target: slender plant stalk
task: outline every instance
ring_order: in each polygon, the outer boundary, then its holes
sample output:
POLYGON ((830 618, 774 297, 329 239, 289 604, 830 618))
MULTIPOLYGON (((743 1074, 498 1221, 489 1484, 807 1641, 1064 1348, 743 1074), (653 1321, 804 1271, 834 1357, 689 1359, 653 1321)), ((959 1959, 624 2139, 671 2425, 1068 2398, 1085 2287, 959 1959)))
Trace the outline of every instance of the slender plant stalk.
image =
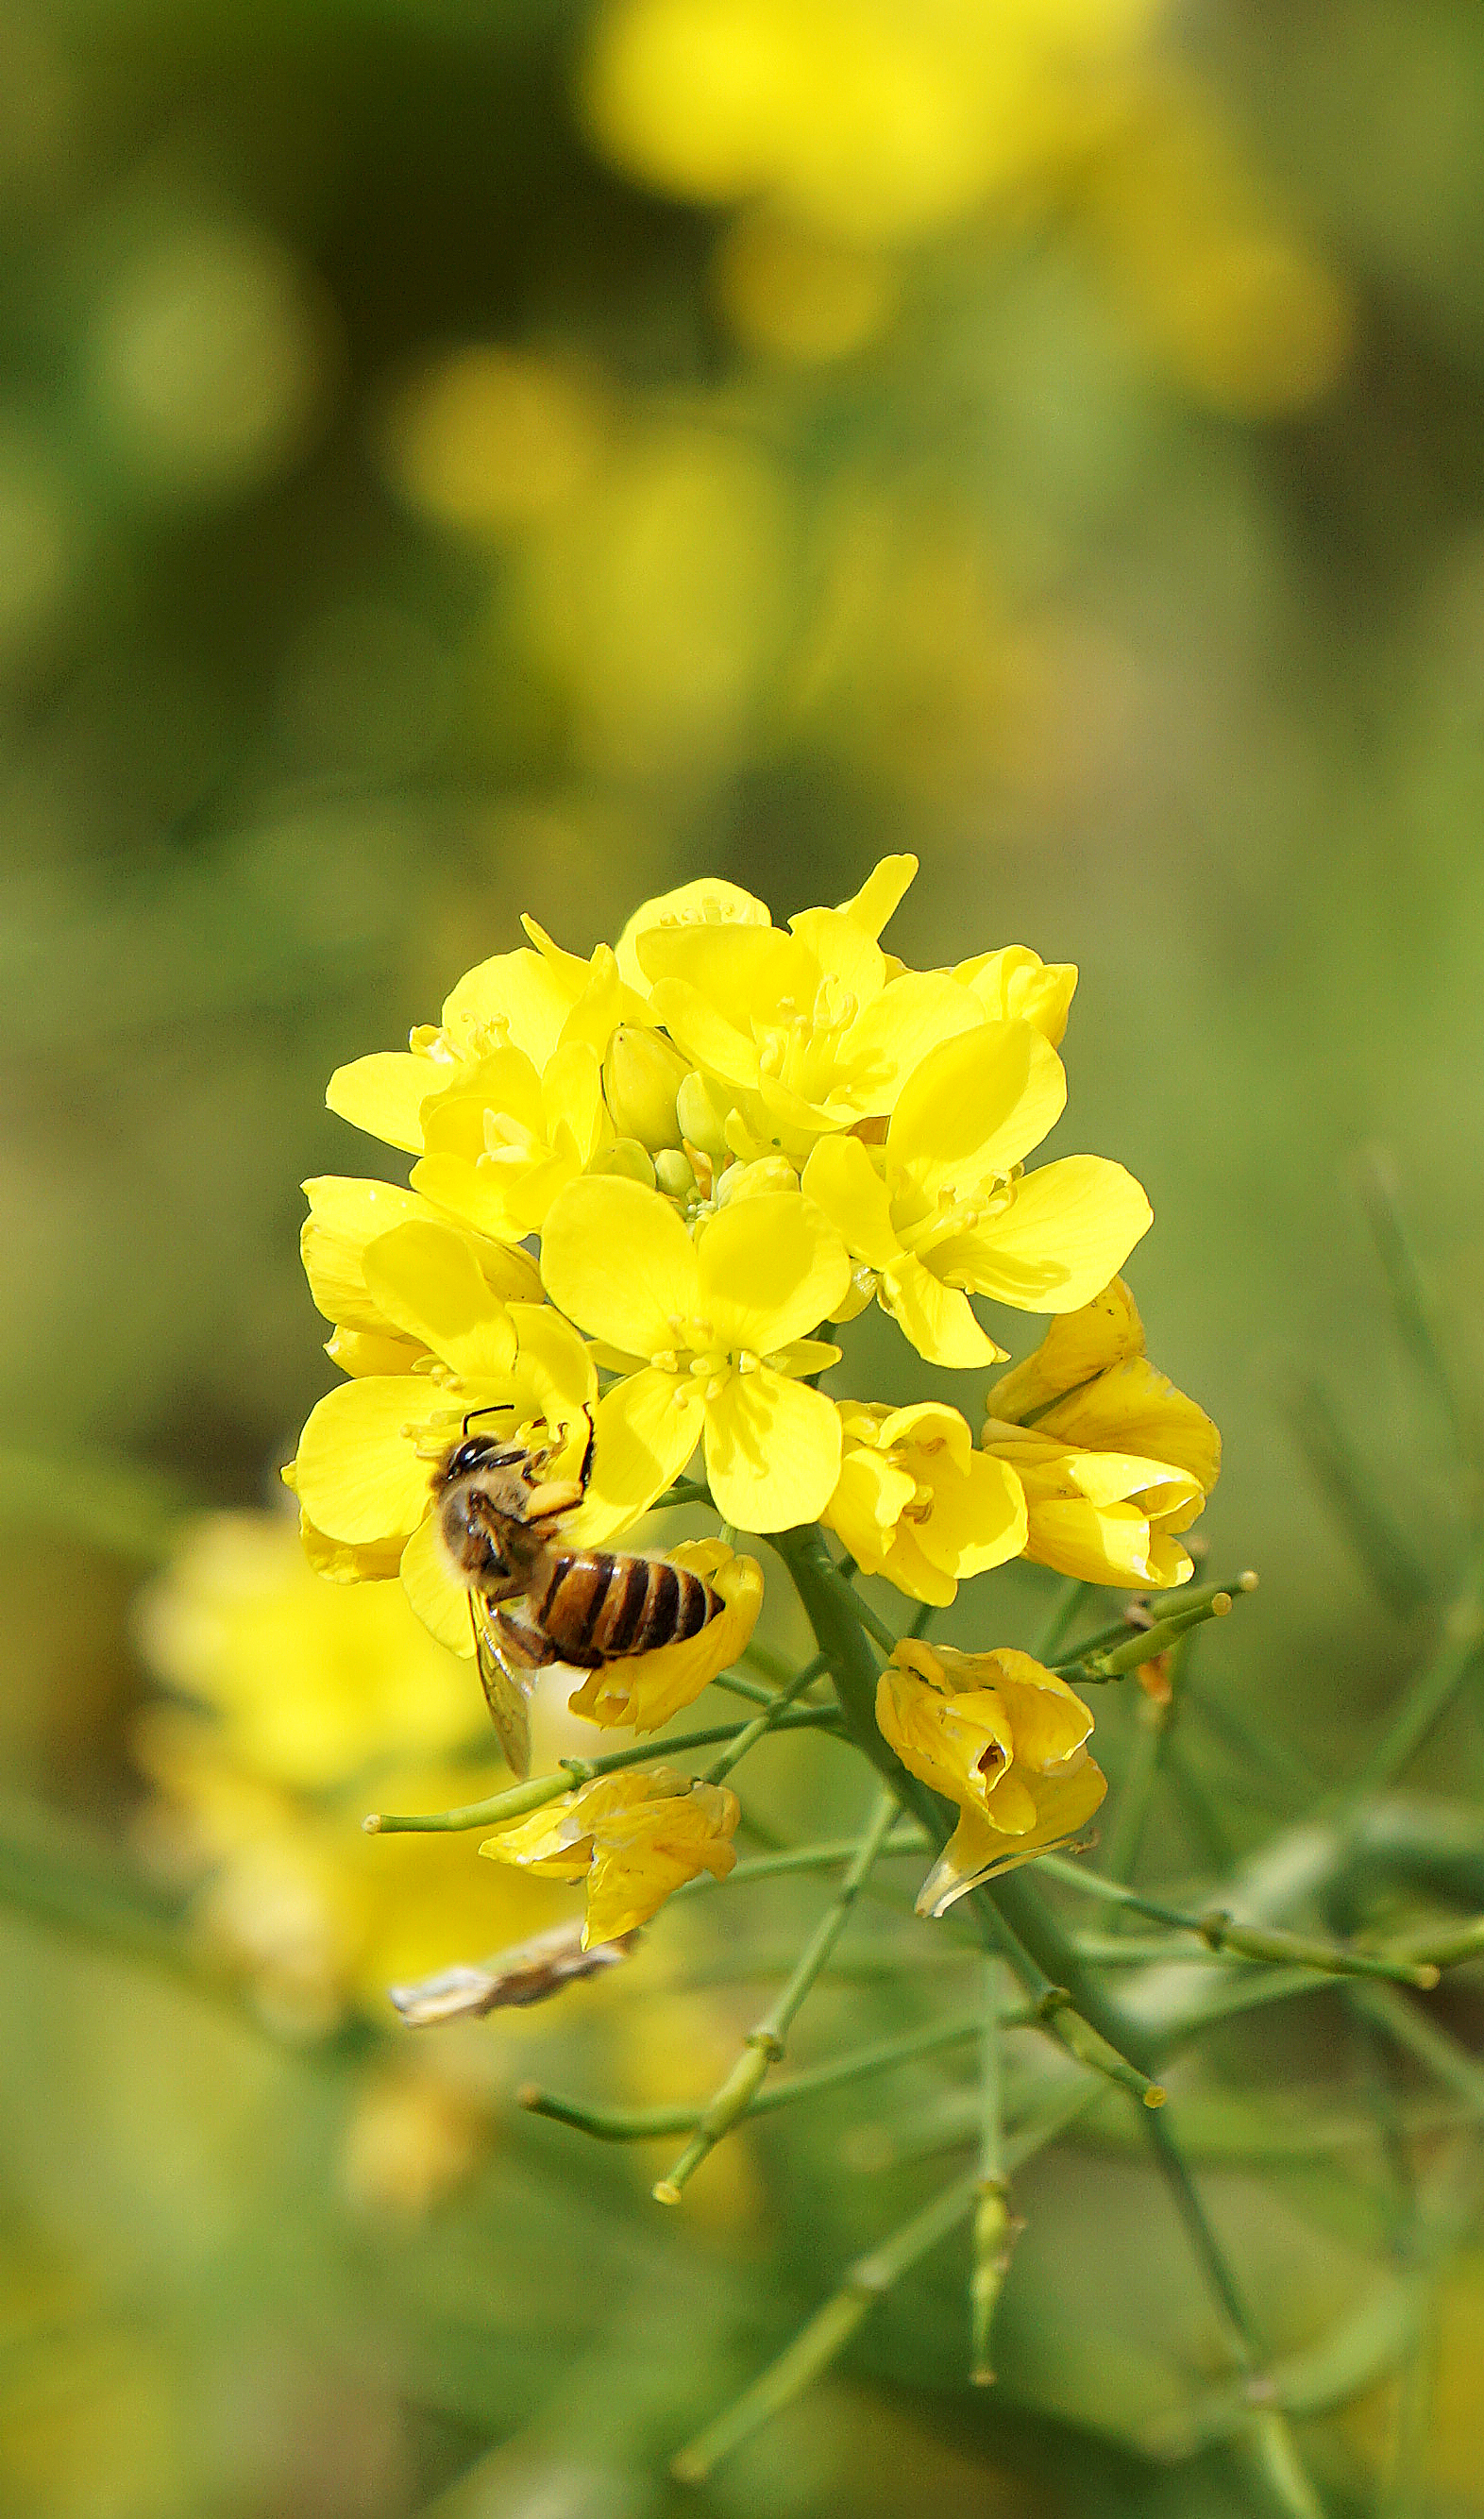
POLYGON ((1421 1746, 1484 1656, 1484 1547, 1475 1548, 1458 1590, 1445 1615, 1437 1650, 1413 1682, 1382 1734, 1363 1763, 1345 1797, 1351 1803, 1371 1796, 1394 1781, 1421 1746))
MULTIPOLYGON (((663 1736, 589 1759, 564 1759, 553 1773, 525 1782, 482 1801, 429 1814, 372 1814, 362 1824, 369 1834, 458 1832, 500 1824, 540 1808, 568 1791, 605 1775, 656 1760, 663 1761, 700 1747, 737 1741, 757 1726, 715 1726, 677 1736, 663 1736)), ((830 1709, 791 1707, 775 1714, 766 1729, 839 1732, 839 1723, 830 1709)))
POLYGON ((970 2283, 971 2330, 970 2377, 975 2386, 988 2386, 993 2380, 990 2347, 993 2315, 1008 2267, 1015 2230, 1010 2217, 1004 2144, 1002 2041, 1006 2016, 996 1962, 985 1967, 985 2017, 982 2035, 979 2171, 970 2283))
POLYGON ((1200 1937, 1208 1949, 1286 1967, 1299 1966, 1333 1974, 1377 1977, 1430 1991, 1438 1982, 1438 1965, 1404 1953, 1360 1949, 1276 1927, 1245 1925, 1220 1909, 1198 1913, 1183 1911, 1055 1855, 1040 1858, 1035 1868, 1088 1896, 1145 1916, 1200 1937))
POLYGON ((677 2204, 685 2185, 713 2148, 751 2107, 770 2067, 783 2055, 792 2024, 846 1926, 861 1887, 895 1820, 897 1805, 892 1792, 882 1791, 836 1897, 817 1925, 789 1979, 764 2018, 749 2033, 736 2066, 696 2119, 691 2139, 667 2175, 652 2189, 656 2201, 677 2204))

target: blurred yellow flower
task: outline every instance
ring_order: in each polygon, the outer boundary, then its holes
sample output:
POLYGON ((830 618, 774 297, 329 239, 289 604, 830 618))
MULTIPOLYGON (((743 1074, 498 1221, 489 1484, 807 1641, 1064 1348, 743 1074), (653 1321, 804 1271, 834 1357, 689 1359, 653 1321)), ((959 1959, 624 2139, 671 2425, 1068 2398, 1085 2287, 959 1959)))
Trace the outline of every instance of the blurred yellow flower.
POLYGON ((1103 88, 1125 75, 1126 61, 1157 12, 1152 0, 942 0, 913 10, 897 0, 608 0, 594 23, 585 74, 585 103, 598 141, 617 163, 648 182, 683 197, 720 203, 764 196, 800 222, 851 239, 902 241, 940 229, 1071 150, 1106 109, 1103 88))
MULTIPOLYGON (((374 1839, 361 1830, 365 1788, 311 1799, 255 1777, 215 1725, 170 1705, 148 1708, 135 1741, 138 1762, 159 1795, 143 1826, 147 1849, 177 1876, 198 1880, 193 1915, 206 1943, 251 1982, 259 2005, 278 2025, 300 2033, 323 2033, 357 2005, 383 2017, 387 1988, 519 1938, 558 1920, 562 1902, 531 1883, 500 1888, 470 1859, 466 1842, 433 1834, 374 1839)), ((437 1807, 496 1789, 500 1768, 402 1763, 377 1769, 377 1790, 406 1807, 437 1807)), ((344 1594, 329 1594, 337 1610, 347 1606, 344 1594)))
POLYGON ((941 1607, 953 1602, 958 1582, 1021 1553, 1026 1537, 1026 1504, 1015 1473, 974 1446, 970 1428, 957 1410, 935 1401, 894 1410, 874 1402, 840 1402, 844 1446, 839 1483, 819 1519, 841 1538, 863 1571, 882 1574, 912 1598, 941 1607))
POLYGON ((706 1869, 724 1879, 737 1859, 730 1841, 741 1813, 736 1797, 724 1787, 694 1782, 674 1768, 660 1766, 647 1771, 632 1769, 591 1781, 525 1819, 511 1822, 484 1841, 479 1852, 545 1877, 587 1883, 588 1899, 583 1947, 611 1940, 648 1921, 677 1887, 706 1869))
POLYGON ((1066 1072, 1042 1031, 1029 1022, 982 1022, 927 1051, 900 1089, 882 1145, 873 1148, 854 1135, 829 1136, 814 1148, 802 1176, 805 1191, 832 1221, 855 1259, 877 1274, 877 1296, 924 1357, 942 1366, 969 1366, 1004 1355, 971 1311, 970 1290, 1023 1309, 1062 1312, 1078 1307, 1118 1267, 1153 1219, 1144 1192, 1122 1167, 1098 1157, 1069 1157, 1024 1175, 1020 1165, 1059 1117, 1066 1098, 1066 1072))
POLYGON ((844 1246, 809 1202, 794 1192, 736 1198, 691 1235, 671 1204, 634 1181, 589 1177, 566 1189, 546 1215, 542 1252, 543 1277, 551 1301, 601 1344, 601 1356, 626 1376, 597 1404, 595 1464, 588 1499, 571 1525, 587 1542, 607 1536, 635 1520, 681 1473, 703 1437, 712 1495, 724 1521, 762 1532, 814 1520, 838 1478, 842 1435, 834 1404, 799 1378, 837 1360, 839 1351, 807 1335, 844 1301, 851 1270, 844 1246))
POLYGON ((1167 1587, 1188 1580, 1193 1563, 1176 1538, 1197 1519, 1219 1474, 1222 1443, 1211 1419, 1149 1362, 1141 1320, 1127 1287, 1116 1278, 1092 1304, 1057 1321, 1035 1352, 989 1392, 983 1447, 1015 1471, 1025 1489, 1029 1517, 1026 1555, 1084 1581, 1167 1587))
POLYGON ((589 1673, 569 1701, 569 1710, 604 1727, 621 1726, 640 1732, 654 1731, 698 1698, 719 1672, 729 1669, 750 1640, 762 1606, 764 1587, 763 1569, 753 1557, 736 1555, 718 1538, 679 1543, 666 1552, 671 1564, 701 1575, 725 1601, 725 1610, 692 1638, 636 1656, 614 1660, 589 1673))
POLYGON ((147 1663, 168 1687, 211 1710, 222 1749, 256 1779, 316 1792, 380 1763, 440 1755, 487 1738, 482 1706, 464 1669, 429 1638, 397 1585, 366 1584, 347 1592, 328 1589, 311 1569, 287 1516, 231 1512, 196 1524, 166 1571, 144 1591, 138 1609, 138 1636, 147 1663))
POLYGON ((597 401, 574 376, 540 357, 497 345, 471 344, 437 359, 404 384, 389 403, 379 435, 383 465, 394 486, 415 509, 438 524, 480 535, 501 536, 535 523, 562 508, 589 482, 601 458, 603 428, 597 401))
POLYGON ((900 288, 892 258, 881 251, 813 234, 761 206, 737 220, 721 241, 715 271, 717 296, 734 333, 746 346, 793 363, 821 363, 849 357, 878 336, 895 314, 900 288))
POLYGON ((925 1882, 917 1903, 920 1913, 939 1915, 979 1882, 1045 1851, 1083 1824, 1104 1798, 1107 1781, 1085 1750, 1093 1716, 1075 1691, 1026 1654, 1010 1649, 972 1655, 904 1638, 879 1680, 875 1713, 882 1733, 913 1776, 957 1804, 962 1815, 954 1836, 925 1882))

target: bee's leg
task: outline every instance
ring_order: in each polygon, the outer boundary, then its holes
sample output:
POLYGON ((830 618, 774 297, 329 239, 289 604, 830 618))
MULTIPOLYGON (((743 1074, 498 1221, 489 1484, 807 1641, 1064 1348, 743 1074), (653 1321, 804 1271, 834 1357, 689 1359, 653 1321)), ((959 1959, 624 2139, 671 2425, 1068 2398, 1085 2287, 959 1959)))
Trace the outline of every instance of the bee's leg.
POLYGON ((588 1427, 588 1436, 583 1458, 575 1480, 584 1496, 587 1492, 590 1481, 595 1443, 595 1424, 591 1406, 585 1405, 583 1411, 588 1427))
POLYGON ((535 1624, 520 1617, 513 1609, 502 1606, 494 1610, 492 1621, 501 1650, 512 1665, 524 1670, 533 1670, 557 1659, 556 1647, 535 1624))

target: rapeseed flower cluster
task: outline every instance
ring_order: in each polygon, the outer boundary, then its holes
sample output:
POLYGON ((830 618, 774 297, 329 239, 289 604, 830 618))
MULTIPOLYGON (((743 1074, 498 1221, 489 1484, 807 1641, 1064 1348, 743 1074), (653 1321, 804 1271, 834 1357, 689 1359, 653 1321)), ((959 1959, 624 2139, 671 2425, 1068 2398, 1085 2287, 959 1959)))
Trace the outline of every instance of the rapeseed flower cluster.
MULTIPOLYGON (((1199 1512, 1220 1462, 1215 1429, 1149 1364, 1137 1312, 1117 1274, 1152 1219, 1144 1190, 1115 1161, 1079 1153, 1032 1163, 1068 1096, 1061 1048, 1076 974, 1018 945, 914 970, 881 944, 916 862, 888 858, 851 900, 774 924, 764 904, 733 883, 703 878, 642 905, 613 946, 576 956, 528 918, 526 946, 477 965, 405 1049, 361 1057, 331 1079, 330 1108, 414 1160, 407 1189, 353 1178, 312 1181, 303 1259, 345 1380, 313 1410, 289 1472, 311 1563, 340 1584, 399 1577, 412 1606, 441 1643, 471 1653, 469 1577, 445 1552, 434 1502, 440 1464, 476 1425, 545 1458, 544 1478, 571 1481, 562 1549, 612 1551, 697 1462, 723 1536, 674 1552, 723 1603, 700 1633, 575 1672, 574 1712, 642 1733, 667 1722, 743 1653, 762 1605, 763 1571, 730 1538, 824 1525, 859 1567, 929 1608, 949 1605, 960 1583, 1019 1554, 1096 1582, 1168 1587, 1192 1570, 1178 1537, 1199 1512), (979 1373, 1008 1361, 974 1299, 1053 1319, 1039 1349, 993 1384, 982 1435, 946 1401, 900 1407, 825 1391, 847 1323, 875 1304, 930 1365, 979 1373)), ((948 1860, 954 1882, 982 1877, 1077 1828, 1102 1794, 1081 1700, 1024 1656, 954 1657, 905 1645, 883 1687, 877 1719, 905 1764, 964 1812, 948 1860)), ((499 1830, 484 1850, 538 1873, 588 1881, 589 1938, 626 1932, 697 1869, 729 1870, 737 1802, 718 1785, 628 1766, 499 1830)))

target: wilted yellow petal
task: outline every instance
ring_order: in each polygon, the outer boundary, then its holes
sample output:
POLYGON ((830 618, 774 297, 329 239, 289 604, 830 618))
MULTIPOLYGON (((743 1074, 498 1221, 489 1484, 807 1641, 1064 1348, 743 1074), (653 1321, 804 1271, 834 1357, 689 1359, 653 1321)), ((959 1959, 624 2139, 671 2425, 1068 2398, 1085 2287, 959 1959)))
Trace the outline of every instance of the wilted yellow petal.
MULTIPOLYGON (((1020 1422, 1125 1359, 1144 1354, 1145 1333, 1130 1290, 1116 1277, 1088 1304, 1054 1320, 1034 1352, 996 1383, 987 1394, 986 1407, 991 1418, 1020 1422)), ((1124 1447, 1157 1450, 1157 1445, 1124 1447)))
POLYGON ((1038 1421, 1038 1429, 1082 1449, 1115 1444, 1120 1451, 1182 1469, 1196 1481, 1204 1498, 1217 1481, 1221 1461, 1220 1432, 1196 1402, 1180 1392, 1143 1356, 1132 1356, 1109 1368, 1085 1389, 1074 1392, 1038 1421))
POLYGON ((1089 1821, 1105 1797, 1108 1782, 1090 1756, 1070 1775, 1032 1779, 1037 1814, 1034 1829, 1020 1836, 1007 1836, 994 1826, 991 1812, 975 1808, 964 1809, 952 1839, 926 1880, 916 1902, 919 1915, 940 1918, 953 1904, 982 1882, 1063 1843, 1089 1821))

